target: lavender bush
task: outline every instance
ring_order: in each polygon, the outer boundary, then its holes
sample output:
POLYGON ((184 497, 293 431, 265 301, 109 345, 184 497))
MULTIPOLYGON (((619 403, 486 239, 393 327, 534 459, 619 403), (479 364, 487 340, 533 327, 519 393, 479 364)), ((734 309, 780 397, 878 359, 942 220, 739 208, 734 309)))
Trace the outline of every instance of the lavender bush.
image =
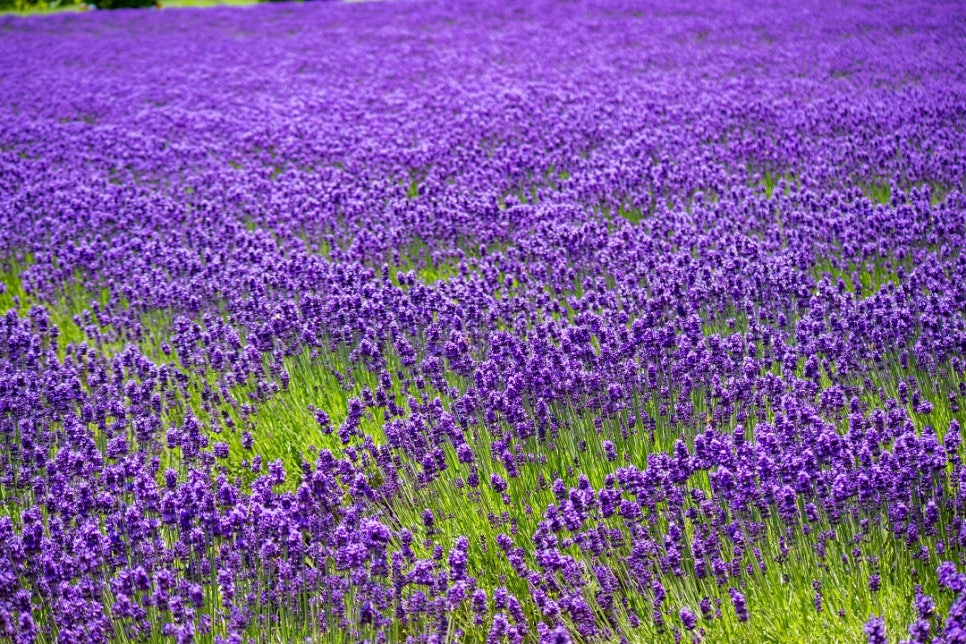
POLYGON ((19 642, 619 642, 966 641, 966 471, 961 434, 966 393, 966 13, 960 3, 720 3, 465 0, 0 18, 0 640, 19 642))

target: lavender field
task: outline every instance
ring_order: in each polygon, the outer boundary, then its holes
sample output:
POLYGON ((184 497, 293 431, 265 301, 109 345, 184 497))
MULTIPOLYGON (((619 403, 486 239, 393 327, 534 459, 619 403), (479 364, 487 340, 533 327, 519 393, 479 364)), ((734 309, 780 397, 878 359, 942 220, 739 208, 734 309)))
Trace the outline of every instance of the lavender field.
POLYGON ((958 2, 753 2, 404 0, 0 18, 0 642, 345 642, 615 642, 966 642, 966 207, 966 6, 958 2))

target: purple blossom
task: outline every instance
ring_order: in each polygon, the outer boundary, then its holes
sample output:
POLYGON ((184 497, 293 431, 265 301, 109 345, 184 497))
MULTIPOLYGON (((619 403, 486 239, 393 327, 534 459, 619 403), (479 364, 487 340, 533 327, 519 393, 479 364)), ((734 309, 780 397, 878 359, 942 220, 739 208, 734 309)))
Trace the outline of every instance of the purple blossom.
POLYGON ((868 644, 886 644, 887 640, 884 620, 880 617, 873 615, 864 625, 863 630, 867 638, 868 644))
MULTIPOLYGON (((961 11, 956 3, 693 5, 606 0, 574 3, 416 0, 405 3, 322 4, 230 10, 67 14, 2 21, 0 95, 0 412, 0 641, 244 640, 255 632, 298 639, 542 642, 719 639, 728 630, 727 601, 753 641, 778 604, 745 599, 767 597, 776 574, 820 612, 857 578, 914 595, 910 640, 961 641, 966 623, 966 514, 961 432, 966 343, 966 228, 961 11), (701 587, 701 628, 679 589, 701 587)), ((885 641, 883 619, 865 624, 869 641, 885 641)))

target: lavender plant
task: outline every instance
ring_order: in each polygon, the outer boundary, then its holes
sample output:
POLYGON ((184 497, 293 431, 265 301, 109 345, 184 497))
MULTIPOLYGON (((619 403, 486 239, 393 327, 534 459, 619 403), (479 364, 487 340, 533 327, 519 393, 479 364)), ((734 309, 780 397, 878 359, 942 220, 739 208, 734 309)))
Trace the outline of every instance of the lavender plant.
POLYGON ((414 1, 0 19, 0 600, 0 639, 18 642, 553 642, 966 641, 966 476, 962 438, 966 337, 966 42, 960 3, 796 3, 551 2, 414 1))

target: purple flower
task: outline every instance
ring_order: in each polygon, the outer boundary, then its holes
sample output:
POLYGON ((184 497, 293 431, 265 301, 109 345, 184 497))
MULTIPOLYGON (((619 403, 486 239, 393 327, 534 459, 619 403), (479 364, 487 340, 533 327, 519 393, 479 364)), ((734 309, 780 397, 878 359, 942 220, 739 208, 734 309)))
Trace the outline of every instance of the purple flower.
POLYGON ((507 489, 507 482, 501 477, 497 473, 492 473, 490 479, 490 483, 494 490, 498 493, 504 493, 507 489))
POLYGON ((741 592, 734 588, 729 588, 729 594, 737 616, 738 620, 742 622, 748 621, 749 617, 745 596, 741 592))
POLYGON ((617 455, 615 447, 613 441, 605 440, 602 445, 603 445, 604 454, 606 459, 611 462, 615 461, 617 459, 617 455))
POLYGON ((887 640, 884 620, 880 617, 873 615, 864 625, 863 630, 867 638, 868 644, 886 644, 887 640))
POLYGON ((682 607, 679 612, 679 616, 683 626, 688 631, 693 631, 697 623, 697 618, 694 612, 688 607, 682 607))

